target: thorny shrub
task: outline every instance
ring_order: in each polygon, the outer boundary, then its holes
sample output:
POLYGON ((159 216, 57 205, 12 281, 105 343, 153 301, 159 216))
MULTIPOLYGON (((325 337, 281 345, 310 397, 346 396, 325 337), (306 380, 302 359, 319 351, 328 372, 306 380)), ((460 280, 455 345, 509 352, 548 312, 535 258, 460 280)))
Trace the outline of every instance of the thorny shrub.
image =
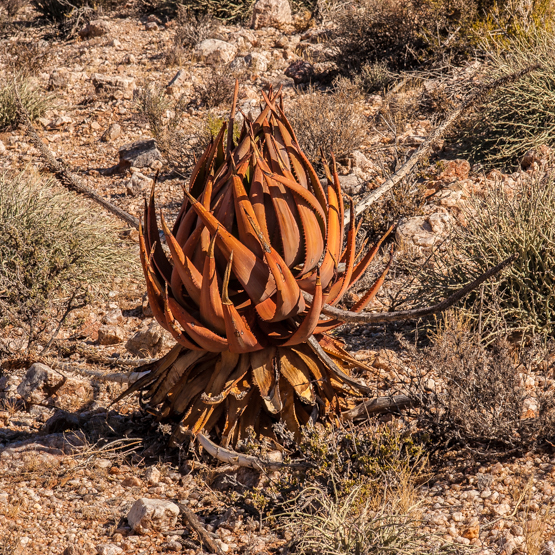
POLYGON ((218 107, 224 105, 231 104, 234 91, 235 81, 227 66, 222 66, 218 68, 212 68, 209 76, 200 83, 194 85, 194 93, 196 102, 201 105, 209 109, 218 107))
POLYGON ((488 341, 499 334, 511 334, 515 337, 552 334, 555 309, 553 293, 555 286, 555 223, 553 217, 555 209, 555 177, 553 168, 549 165, 530 176, 524 173, 512 187, 502 183, 489 186, 482 197, 471 197, 463 211, 464 225, 455 227, 449 241, 423 265, 420 280, 423 284, 421 298, 427 302, 444 297, 463 285, 468 284, 490 268, 516 253, 519 257, 501 273, 490 279, 464 299, 461 309, 473 324, 482 330, 488 341))
POLYGON ((333 89, 330 93, 322 93, 310 85, 306 90, 298 90, 296 101, 288 107, 287 114, 294 129, 301 148, 311 161, 321 161, 321 150, 327 157, 332 151, 336 158, 340 160, 348 156, 360 146, 368 131, 368 122, 362 111, 363 107, 361 100, 362 96, 359 87, 355 85, 346 79, 340 78, 335 81, 333 89))
POLYGON ((5 49, 7 64, 11 71, 18 75, 28 77, 35 76, 46 67, 50 59, 51 54, 49 46, 46 41, 15 41, 6 45, 5 49))
POLYGON ((549 367, 547 352, 542 345, 533 345, 516 351, 502 338, 487 347, 477 333, 468 329, 463 319, 451 317, 437 335, 431 346, 421 351, 405 342, 413 368, 407 393, 418 405, 415 414, 418 426, 428 436, 432 444, 443 447, 472 448, 526 451, 555 437, 555 404, 548 378, 553 378, 553 368, 549 367), (525 388, 523 375, 541 368, 541 376, 535 375, 537 386, 535 390, 525 388))
POLYGON ((50 108, 53 100, 51 96, 46 94, 28 78, 20 75, 15 75, 12 79, 8 78, 0 85, 0 131, 17 125, 19 118, 16 90, 23 105, 32 121, 42 116, 46 110, 50 108))
POLYGON ((108 10, 116 7, 120 4, 118 0, 32 0, 32 4, 41 16, 48 20, 59 24, 70 18, 75 16, 78 11, 84 13, 95 9, 101 9, 108 10))
POLYGON ((28 340, 28 347, 40 338, 41 334, 51 325, 53 314, 74 308, 76 303, 84 303, 87 295, 117 276, 137 275, 136 254, 118 238, 118 229, 111 221, 94 211, 86 204, 76 202, 74 195, 57 189, 51 182, 42 180, 33 173, 25 172, 18 174, 6 173, 0 176, 0 258, 0 323, 22 328, 28 340))

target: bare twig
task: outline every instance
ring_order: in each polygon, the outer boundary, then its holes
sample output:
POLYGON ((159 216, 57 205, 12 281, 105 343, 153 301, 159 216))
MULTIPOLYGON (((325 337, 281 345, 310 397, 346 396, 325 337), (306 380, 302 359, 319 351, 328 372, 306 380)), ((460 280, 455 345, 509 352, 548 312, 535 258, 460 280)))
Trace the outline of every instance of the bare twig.
MULTIPOLYGON (((479 88, 479 90, 472 94, 458 107, 449 114, 443 123, 432 132, 429 137, 404 165, 380 186, 369 193, 356 207, 356 215, 359 215, 386 193, 406 177, 419 162, 431 152, 434 145, 468 109, 477 104, 483 99, 485 95, 494 90, 509 83, 516 81, 539 67, 537 64, 520 71, 494 81, 479 88)), ((345 215, 345 225, 349 225, 350 215, 345 215)))
POLYGON ((52 368, 74 373, 78 374, 101 381, 106 382, 118 383, 122 384, 127 383, 132 384, 145 374, 141 372, 119 373, 101 374, 103 373, 92 370, 81 368, 77 366, 65 363, 54 362, 52 364, 52 368))
POLYGON ((178 502, 178 506, 187 524, 199 537, 201 544, 205 544, 210 550, 210 552, 219 555, 224 555, 218 544, 216 544, 215 539, 206 529, 201 523, 195 513, 186 506, 178 502))
POLYGON ((60 183, 68 189, 75 191, 88 197, 119 218, 124 221, 129 225, 137 229, 139 228, 139 223, 138 219, 106 200, 93 190, 82 183, 67 167, 64 163, 54 158, 52 153, 41 140, 36 131, 30 119, 27 111, 21 101, 16 83, 14 81, 14 89, 20 118, 25 125, 30 140, 40 153, 48 170, 52 172, 60 183))
POLYGON ((387 396, 374 398, 363 402, 354 408, 341 414, 341 421, 351 421, 363 419, 371 414, 387 412, 391 410, 399 409, 409 407, 415 404, 414 400, 405 395, 398 395, 394 396, 387 396))
MULTIPOLYGON (((385 313, 359 313, 342 310, 326 304, 322 309, 322 313, 333 317, 346 323, 384 323, 416 319, 440 313, 451 307, 470 292, 478 287, 489 278, 498 273, 519 257, 516 253, 503 261, 480 276, 474 281, 454 293, 436 305, 415 309, 385 313)), ((310 302, 313 297, 303 291, 303 293, 306 299, 310 302)))
POLYGON ((280 470, 286 468, 306 468, 312 465, 305 463, 293 463, 289 464, 264 460, 254 456, 241 454, 231 450, 226 449, 215 444, 208 438, 202 434, 197 434, 197 441, 211 456, 222 462, 236 466, 251 468, 257 470, 280 470))

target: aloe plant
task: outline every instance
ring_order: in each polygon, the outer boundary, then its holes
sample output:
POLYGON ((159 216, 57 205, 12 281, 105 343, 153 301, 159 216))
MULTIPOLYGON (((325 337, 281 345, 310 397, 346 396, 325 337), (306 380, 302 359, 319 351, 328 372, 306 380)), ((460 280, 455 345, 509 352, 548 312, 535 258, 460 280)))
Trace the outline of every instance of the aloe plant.
MULTIPOLYGON (((158 322, 175 338, 176 344, 163 358, 143 370, 149 372, 123 394, 142 390, 144 403, 162 420, 176 423, 173 440, 180 441, 184 434, 211 433, 224 445, 234 445, 252 431, 277 441, 272 425, 281 419, 299 440, 302 425, 315 420, 338 422, 342 410, 349 408, 349 397, 361 396, 356 381, 350 378, 351 368, 362 365, 346 352, 341 342, 328 334, 343 322, 320 317, 323 304, 336 305, 352 285, 360 279, 378 251, 383 238, 365 254, 356 252, 356 230, 353 205, 350 201, 350 226, 347 234, 344 224, 344 199, 332 155, 325 189, 297 142, 294 131, 284 113, 280 92, 264 95, 265 107, 254 122, 246 118, 236 145, 233 136, 236 91, 231 116, 196 164, 180 211, 171 230, 162 214, 161 225, 171 257, 167 255, 159 240, 154 191, 145 206, 144 225, 140 233, 141 257, 150 305, 158 322), (314 349, 310 342, 313 335, 322 349, 314 349)), ((376 294, 385 277, 386 270, 352 310, 361 312, 376 294)))

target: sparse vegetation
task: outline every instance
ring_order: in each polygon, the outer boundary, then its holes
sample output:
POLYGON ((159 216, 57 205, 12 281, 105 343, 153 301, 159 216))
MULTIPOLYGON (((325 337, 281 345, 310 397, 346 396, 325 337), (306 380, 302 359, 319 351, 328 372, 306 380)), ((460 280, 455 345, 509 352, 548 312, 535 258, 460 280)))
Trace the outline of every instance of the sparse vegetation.
POLYGON ((53 313, 58 310, 62 312, 84 302, 89 293, 118 275, 128 275, 135 272, 135 253, 118 238, 118 230, 111 221, 92 211, 86 204, 76 203, 73 195, 56 189, 52 184, 29 172, 17 174, 5 173, 0 177, 0 233, 2 240, 0 247, 0 301, 2 325, 10 324, 24 329, 31 346, 49 326, 53 313))
POLYGON ((362 112, 361 101, 361 92, 358 86, 345 79, 339 78, 335 83, 331 93, 323 93, 311 86, 304 90, 299 90, 296 101, 289 110, 290 118, 301 147, 312 161, 321 161, 321 150, 327 158, 332 151, 336 158, 340 160, 359 148, 368 130, 368 122, 362 112))
POLYGON ((24 5, 26 2, 26 0, 0 0, 0 8, 5 10, 9 18, 15 17, 24 5))
POLYGON ((528 150, 541 145, 555 143, 555 37, 552 33, 536 28, 523 37, 519 36, 509 41, 498 39, 490 51, 489 66, 494 77, 502 77, 535 65, 537 69, 513 83, 500 87, 468 123, 463 134, 468 142, 467 154, 488 167, 514 167, 528 150))
POLYGON ((83 14, 87 11, 91 12, 94 10, 103 9, 107 10, 115 7, 120 3, 116 0, 32 0, 32 4, 43 18, 58 24, 64 23, 69 18, 73 18, 79 14, 83 14))
POLYGON ((228 67, 224 66, 219 68, 213 68, 205 82, 194 85, 195 99, 200 105, 210 109, 226 105, 230 105, 233 97, 235 81, 228 67))

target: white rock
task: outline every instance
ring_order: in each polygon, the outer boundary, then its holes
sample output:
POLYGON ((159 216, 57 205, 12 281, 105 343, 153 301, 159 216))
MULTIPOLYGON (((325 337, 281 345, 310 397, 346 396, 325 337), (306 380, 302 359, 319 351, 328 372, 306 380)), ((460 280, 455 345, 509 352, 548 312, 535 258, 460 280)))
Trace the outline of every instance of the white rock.
POLYGON ((353 166, 361 169, 364 171, 372 170, 375 169, 374 165, 360 150, 355 150, 352 154, 353 166))
POLYGON ((101 544, 96 547, 97 553, 99 555, 117 555, 123 553, 123 549, 120 547, 113 544, 101 544))
POLYGON ((159 27, 157 23, 153 21, 146 23, 145 28, 146 31, 158 31, 159 29, 159 27))
POLYGON ((153 320, 148 326, 137 331, 134 335, 130 337, 125 346, 128 351, 133 354, 140 357, 149 356, 156 356, 163 350, 169 340, 169 336, 157 322, 153 320))
POLYGON ((127 193, 132 196, 137 196, 152 186, 154 180, 148 177, 138 171, 133 173, 130 180, 126 182, 125 186, 127 193))
POLYGON ((121 309, 117 308, 108 312, 108 313, 103 316, 102 320, 102 324, 111 325, 115 325, 123 321, 123 315, 121 309))
POLYGON ((252 28, 257 29, 264 27, 270 27, 281 28, 281 27, 292 24, 292 15, 289 0, 258 0, 253 7, 252 28))
POLYGON ((6 150, 6 148, 3 142, 1 140, 0 143, 0 153, 4 153, 6 150))
POLYGON ((143 534, 152 531, 170 530, 175 528, 179 514, 179 507, 175 504, 171 502, 163 500, 141 498, 134 503, 129 512, 127 518, 130 527, 136 532, 143 534))
POLYGON ((101 345, 112 345, 122 343, 125 338, 124 332, 120 327, 112 325, 104 325, 99 328, 98 333, 98 343, 101 345))
POLYGON ((145 474, 145 480, 149 485, 153 486, 157 485, 160 481, 160 471, 155 467, 152 467, 148 468, 145 474))
POLYGON ((200 59, 202 61, 208 64, 214 65, 230 63, 235 57, 237 53, 237 49, 235 45, 229 43, 218 39, 206 39, 195 46, 195 53, 200 59))
POLYGON ((269 61, 269 57, 266 53, 254 52, 247 55, 244 59, 250 69, 254 71, 263 73, 267 71, 269 61))
POLYGON ((436 243, 440 241, 447 230, 447 225, 450 219, 449 215, 443 212, 439 212, 428 216, 417 216, 405 219, 398 225, 396 233, 396 238, 399 244, 407 246, 414 246, 426 249, 432 248, 436 243))
POLYGON ((83 38, 91 38, 105 35, 109 33, 111 29, 109 23, 103 20, 93 20, 88 23, 84 28, 79 31, 79 35, 83 38))

